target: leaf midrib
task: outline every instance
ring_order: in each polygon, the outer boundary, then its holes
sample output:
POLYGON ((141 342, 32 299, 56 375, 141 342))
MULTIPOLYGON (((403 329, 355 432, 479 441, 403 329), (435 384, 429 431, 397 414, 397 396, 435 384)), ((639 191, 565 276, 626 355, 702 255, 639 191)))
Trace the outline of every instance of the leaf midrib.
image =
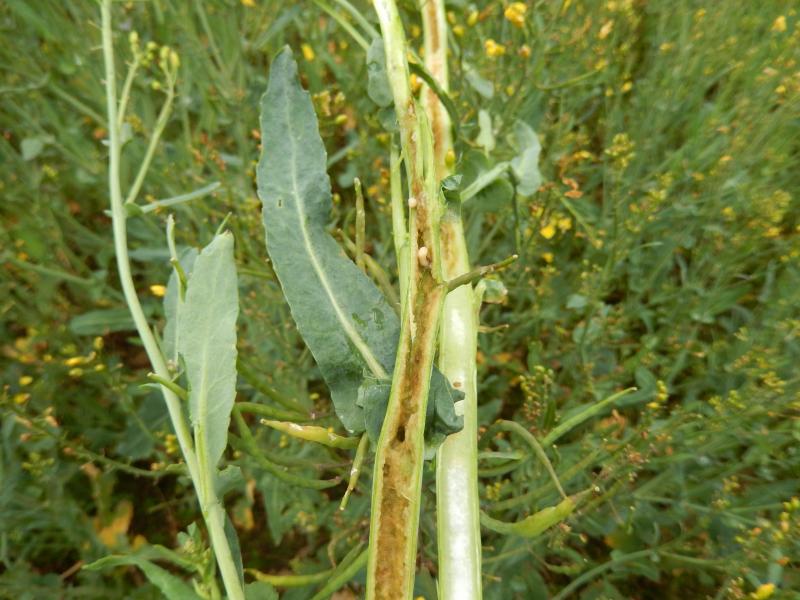
MULTIPOLYGON (((217 465, 211 463, 209 451, 208 434, 208 374, 209 370, 208 367, 210 351, 209 352, 211 336, 208 331, 204 338, 201 353, 201 372, 200 389, 198 393, 197 418, 195 425, 195 442, 201 454, 210 467, 214 467, 217 465)), ((217 260, 215 265, 213 281, 218 281, 218 275, 223 261, 217 260)), ((213 309, 209 308, 205 317, 206 323, 213 323, 213 309)))
POLYGON ((289 143, 291 155, 291 177, 296 209, 304 245, 311 261, 314 270, 331 305, 346 334, 363 358, 374 375, 381 379, 387 379, 388 375, 383 367, 374 355, 365 340, 361 337, 340 306, 334 294, 327 276, 317 258, 304 216, 306 212, 306 207, 298 187, 297 155, 296 150, 292 116, 289 109, 290 105, 288 91, 285 87, 285 107, 287 127, 289 131, 289 143))

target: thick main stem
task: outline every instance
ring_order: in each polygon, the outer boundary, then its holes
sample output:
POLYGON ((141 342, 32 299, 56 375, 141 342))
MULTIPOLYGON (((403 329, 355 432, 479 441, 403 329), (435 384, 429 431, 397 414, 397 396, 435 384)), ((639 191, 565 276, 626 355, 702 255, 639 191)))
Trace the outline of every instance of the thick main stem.
POLYGON ((399 254, 404 256, 407 273, 407 285, 401 300, 401 332, 387 412, 376 449, 367 576, 367 599, 411 599, 415 572, 423 460, 425 419, 431 373, 440 318, 446 290, 441 278, 441 259, 439 255, 439 222, 441 211, 440 199, 434 175, 431 136, 418 112, 410 90, 406 40, 395 2, 391 0, 374 0, 384 42, 388 74, 397 116, 410 196, 407 249, 399 254))
MULTIPOLYGON (((127 243, 126 215, 123 203, 120 178, 121 149, 117 115, 117 101, 111 17, 111 0, 103 0, 101 6, 103 51, 105 67, 107 114, 109 129, 109 189, 116 260, 123 293, 138 333, 155 374, 165 380, 171 379, 168 367, 140 304, 131 273, 127 243)), ((210 473, 201 471, 194 449, 191 435, 180 400, 174 392, 165 386, 160 387, 189 473, 200 501, 203 514, 228 595, 231 600, 244 600, 244 595, 228 542, 224 534, 224 514, 214 491, 210 473)))
MULTIPOLYGON (((476 375, 477 319, 472 285, 464 285, 448 293, 444 304, 439 351, 439 369, 452 384, 466 395, 455 409, 465 417, 463 430, 447 437, 438 450, 436 478, 439 597, 443 600, 479 600, 482 596, 480 518, 477 467, 477 390, 476 375)), ((447 62, 447 29, 444 0, 420 0, 424 34, 426 67, 445 93, 449 90, 447 62)), ((441 224, 442 273, 445 280, 452 280, 471 271, 459 206, 446 212, 441 224)), ((432 127, 437 181, 450 174, 453 152, 450 117, 433 89, 426 87, 423 91, 423 103, 432 127)))

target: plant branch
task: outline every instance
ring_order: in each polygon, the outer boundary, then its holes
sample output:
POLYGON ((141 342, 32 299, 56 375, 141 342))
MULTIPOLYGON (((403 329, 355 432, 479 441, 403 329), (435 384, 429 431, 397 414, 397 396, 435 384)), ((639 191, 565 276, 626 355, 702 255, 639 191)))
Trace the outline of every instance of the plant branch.
MULTIPOLYGON (((439 346, 439 369, 452 385, 464 393, 464 399, 456 405, 456 411, 464 416, 464 430, 447 437, 438 449, 436 465, 436 491, 439 591, 441 600, 480 600, 482 595, 480 517, 477 453, 477 397, 476 364, 478 322, 474 289, 467 285, 450 285, 459 281, 470 282, 470 264, 459 206, 451 206, 442 218, 441 231, 442 275, 451 291, 445 299, 439 346)), ((449 92, 447 56, 447 26, 444 0, 420 0, 425 47, 425 67, 438 87, 425 86, 422 94, 423 104, 432 126, 437 181, 442 181, 450 174, 451 166, 455 161, 450 114, 442 102, 449 92)))
POLYGON ((500 270, 506 267, 518 259, 518 255, 515 254, 499 262, 476 268, 460 275, 446 282, 448 292, 451 292, 462 286, 470 284, 490 274, 500 270))
POLYGON ((362 272, 366 273, 365 256, 366 218, 364 206, 364 200, 360 178, 355 178, 354 183, 356 199, 356 217, 355 234, 356 256, 356 264, 362 272))
MULTIPOLYGON (((442 210, 440 192, 433 168, 434 160, 432 137, 424 113, 420 112, 411 94, 407 57, 408 47, 397 7, 393 0, 374 0, 384 42, 387 71, 398 121, 409 190, 408 244, 399 248, 401 288, 408 282, 401 298, 401 331, 387 411, 376 449, 372 503, 366 597, 370 599, 411 599, 415 571, 423 460, 425 418, 435 347, 445 292, 441 282, 441 259, 439 251, 439 228, 442 210)), ((399 212, 394 192, 393 197, 393 216, 399 212)), ((397 218, 393 226, 397 235, 397 218)))
POLYGON ((170 79, 167 88, 167 97, 158 117, 145 154, 133 184, 125 200, 125 204, 133 204, 135 201, 141 189, 158 145, 160 138, 169 118, 175 95, 174 88, 174 80, 170 79))
MULTIPOLYGON (((156 376, 166 380, 170 380, 170 373, 163 355, 142 309, 131 273, 127 243, 126 212, 123 204, 120 177, 121 150, 117 111, 116 78, 114 59, 111 14, 111 0, 103 0, 101 5, 102 23, 102 42, 105 67, 105 80, 107 111, 107 121, 109 125, 109 188, 115 252, 121 285, 136 328, 156 376)), ((203 485, 202 480, 209 476, 201 473, 188 425, 180 400, 175 392, 162 384, 162 391, 181 451, 198 495, 213 547, 230 600, 244 600, 244 595, 228 542, 224 534, 223 513, 212 486, 203 485)), ((160 136, 160 130, 154 135, 151 144, 160 136)), ((169 104, 174 92, 170 84, 169 104)), ((143 163, 139 173, 147 173, 143 163)))

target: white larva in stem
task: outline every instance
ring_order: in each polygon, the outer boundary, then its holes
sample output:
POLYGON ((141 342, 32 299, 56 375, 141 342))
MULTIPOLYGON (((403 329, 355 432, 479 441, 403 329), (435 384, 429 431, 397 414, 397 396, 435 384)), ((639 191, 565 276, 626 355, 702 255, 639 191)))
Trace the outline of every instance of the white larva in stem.
POLYGON ((425 246, 421 246, 417 252, 417 256, 419 264, 423 267, 429 267, 428 252, 428 248, 425 246))
POLYGON ((410 196, 408 200, 408 205, 410 209, 413 209, 417 207, 418 203, 417 199, 413 196, 410 196))

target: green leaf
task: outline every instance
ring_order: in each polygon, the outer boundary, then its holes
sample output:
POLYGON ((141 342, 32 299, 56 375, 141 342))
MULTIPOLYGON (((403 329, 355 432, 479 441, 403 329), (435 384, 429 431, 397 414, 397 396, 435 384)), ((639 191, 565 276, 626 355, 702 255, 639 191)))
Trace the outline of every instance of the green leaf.
POLYGON ((138 556, 129 556, 111 555, 82 567, 87 570, 95 571, 110 567, 131 566, 136 566, 143 572, 150 582, 154 584, 164 595, 169 600, 198 600, 199 597, 186 582, 153 563, 138 556))
POLYGON ((216 491, 218 498, 222 499, 230 492, 237 489, 244 489, 246 485, 246 480, 241 470, 241 468, 235 465, 228 465, 218 473, 216 480, 216 491))
POLYGON ((441 190, 444 197, 447 202, 453 202, 457 203, 461 201, 461 192, 463 176, 460 174, 454 174, 443 179, 441 183, 441 190))
POLYGON ((448 434, 459 431, 463 428, 463 416, 456 414, 454 407, 456 403, 464 398, 464 393, 452 387, 447 380, 438 370, 434 370, 431 379, 429 396, 434 402, 428 402, 426 415, 425 436, 428 445, 439 445, 448 434))
POLYGON ((481 294, 481 302, 488 304, 502 304, 506 302, 508 298, 508 290, 502 280, 496 277, 490 278, 483 278, 476 288, 481 294))
MULTIPOLYGON (((163 302, 165 317, 165 323, 162 343, 165 356, 177 364, 177 324, 180 299, 179 280, 174 268, 168 280, 163 302)), ((197 249, 189 247, 183 250, 178 258, 180 265, 187 277, 190 277, 198 253, 197 249)))
POLYGON ((230 549, 239 579, 240 585, 244 586, 244 573, 240 542, 235 527, 230 517, 226 513, 225 518, 224 533, 230 549))
POLYGON ((23 139, 20 144, 20 148, 23 160, 28 161, 32 160, 41 154, 47 144, 52 143, 54 140, 53 136, 45 135, 41 136, 28 138, 23 139))
POLYGON ((495 148, 496 144, 493 128, 492 117, 486 110, 481 109, 478 114, 479 133, 474 142, 479 146, 483 148, 486 153, 490 153, 495 148))
POLYGON ((379 438, 382 425, 386 413, 391 387, 391 381, 387 379, 385 380, 376 379, 371 377, 366 377, 363 383, 358 390, 356 404, 364 410, 365 423, 366 431, 372 443, 376 444, 379 438))
POLYGON ((245 585, 244 591, 246 600, 280 600, 277 592, 272 585, 261 581, 257 581, 245 585))
MULTIPOLYGON (((331 208, 331 186, 326 170, 326 154, 309 94, 299 84, 295 62, 288 47, 276 57, 271 66, 268 89, 262 100, 261 128, 264 151, 258 164, 258 191, 262 202, 268 252, 299 330, 311 351, 330 390, 337 415, 348 430, 357 434, 368 428, 371 436, 382 420, 389 394, 370 395, 367 405, 358 402, 359 390, 368 377, 386 383, 393 368, 399 335, 399 321, 395 312, 372 281, 356 267, 327 231, 331 208)), ((453 393, 438 370, 432 377, 443 380, 431 389, 449 391, 432 396, 429 414, 446 417, 437 430, 451 432, 460 429, 462 420, 454 414, 453 393)))
POLYGON ((188 284, 184 303, 180 305, 177 317, 176 346, 185 363, 189 387, 189 407, 199 458, 209 468, 215 468, 227 444, 228 426, 235 396, 236 372, 236 322, 238 314, 238 291, 233 249, 233 236, 228 232, 215 237, 196 259, 188 284))
POLYGON ((586 307, 588 303, 588 299, 584 296, 580 294, 575 293, 570 295, 567 299, 566 308, 576 310, 580 310, 586 307))
POLYGON ((382 108, 390 106, 393 102, 393 98, 389 82, 386 71, 386 64, 383 41, 380 37, 375 37, 371 43, 367 51, 367 72, 368 76, 367 89, 368 95, 373 102, 382 108))
POLYGON ((69 323, 69 330, 76 335, 102 335, 112 332, 134 330, 135 326, 127 308, 113 308, 109 309, 100 309, 87 312, 72 318, 69 323))
POLYGON ((541 147, 538 137, 533 129, 523 121, 518 120, 515 124, 512 141, 518 155, 511 162, 511 167, 518 181, 517 191, 524 196, 530 196, 540 188, 542 180, 538 165, 541 147))
POLYGON ((472 88, 487 100, 492 98, 494 94, 494 84, 490 81, 480 75, 477 70, 465 61, 464 60, 463 65, 466 80, 472 88))
POLYGON ((349 581, 353 579, 366 565, 369 551, 365 550, 360 553, 361 544, 352 548, 333 571, 329 579, 313 597, 311 600, 323 600, 329 598, 349 581))

